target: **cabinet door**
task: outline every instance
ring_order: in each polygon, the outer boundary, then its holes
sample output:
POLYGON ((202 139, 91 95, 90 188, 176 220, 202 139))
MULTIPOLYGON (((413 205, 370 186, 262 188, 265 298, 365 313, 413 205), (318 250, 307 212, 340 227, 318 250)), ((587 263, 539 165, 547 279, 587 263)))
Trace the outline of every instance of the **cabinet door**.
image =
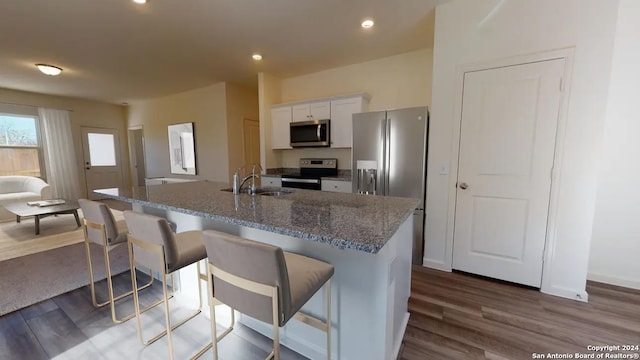
POLYGON ((162 180, 162 178, 145 178, 145 185, 149 186, 150 185, 159 185, 163 183, 162 180))
POLYGON ((331 147, 336 148, 348 148, 352 147, 352 115, 358 113, 366 111, 367 107, 366 101, 361 97, 355 97, 353 98, 341 99, 331 101, 331 147))
POLYGON ((330 119, 331 113, 330 111, 331 107, 331 101, 321 101, 319 102, 314 102, 310 103, 309 108, 310 120, 317 120, 330 119))
POLYGON ((321 185, 321 190, 324 191, 334 192, 351 193, 352 191, 352 183, 347 181, 329 180, 322 180, 321 185))
POLYGON ((310 105, 309 103, 306 103, 302 104, 292 105, 292 121, 294 122, 303 121, 307 121, 311 120, 310 115, 310 105))
POLYGON ((272 108, 271 113, 271 144, 272 149, 289 149, 290 147, 289 125, 291 121, 292 113, 292 108, 288 106, 282 107, 272 108))
POLYGON ((265 186, 272 187, 282 187, 282 184, 281 177, 277 176, 263 176, 265 175, 261 176, 261 185, 267 187, 265 186))

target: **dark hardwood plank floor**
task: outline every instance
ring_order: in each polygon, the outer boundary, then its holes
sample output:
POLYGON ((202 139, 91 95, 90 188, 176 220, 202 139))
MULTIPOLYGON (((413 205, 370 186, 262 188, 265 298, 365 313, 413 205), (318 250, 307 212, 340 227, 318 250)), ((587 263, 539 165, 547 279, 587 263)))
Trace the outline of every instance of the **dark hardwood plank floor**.
MULTIPOLYGON (((640 345, 640 291, 592 282, 588 282, 589 304, 543 294, 535 289, 460 273, 448 273, 414 266, 412 280, 412 293, 409 303, 410 319, 399 357, 402 360, 451 359, 533 359, 535 354, 572 354, 599 354, 588 350, 587 345, 640 345)), ((640 354, 640 351, 612 351, 603 355, 618 353, 627 354, 640 354)))
MULTIPOLYGON (((414 266, 409 307, 411 315, 399 356, 399 360, 532 359, 533 353, 588 354, 587 345, 640 345, 640 291, 591 282, 588 283, 589 303, 583 303, 542 294, 538 290, 460 273, 447 273, 414 266)), ((108 307, 93 309, 88 289, 84 287, 0 317, 0 359, 126 359, 130 358, 145 359, 167 358, 166 339, 145 347, 138 342, 134 320, 118 325, 112 324, 108 307)), ((220 343, 221 359, 263 359, 270 350, 271 341, 238 323, 235 330, 220 343)), ((187 358, 209 339, 209 320, 200 314, 173 333, 176 359, 187 358)), ((145 328, 148 336, 163 325, 163 311, 159 309, 145 314, 145 328)), ((140 294, 143 306, 160 297, 159 281, 140 294)), ((131 285, 127 272, 115 277, 116 291, 124 291, 131 285)), ((119 316, 132 311, 131 300, 118 301, 119 316)), ((283 347, 282 360, 304 358, 283 347)), ((177 317, 189 310, 176 305, 172 310, 177 317)), ((104 280, 99 287, 99 299, 105 298, 104 280)), ((140 274, 140 283, 146 281, 145 274, 140 274)), ((208 352, 202 358, 211 358, 208 352)))
MULTIPOLYGON (((138 339, 135 320, 116 325, 112 323, 110 310, 107 306, 97 309, 93 307, 88 287, 84 287, 0 317, 0 360, 75 359, 99 360, 104 359, 168 359, 166 338, 162 339, 148 346, 141 345, 138 339)), ((271 340, 238 323, 231 334, 227 335, 219 344, 220 359, 264 359, 271 350, 271 340)), ((174 354, 176 359, 187 359, 210 340, 210 324, 208 318, 201 314, 173 331, 174 354)), ((161 306, 143 314, 143 331, 147 339, 164 328, 164 312, 161 306)), ((151 287, 140 292, 140 301, 142 308, 161 298, 161 282, 155 281, 151 287)), ((116 294, 129 290, 131 286, 129 272, 114 276, 114 289, 116 294)), ((170 303, 173 322, 194 310, 172 299, 170 303)), ((117 302, 117 312, 119 317, 133 312, 132 298, 128 297, 117 302)), ((297 360, 306 358, 281 345, 281 359, 286 360, 297 360)), ((106 299, 106 281, 98 282, 98 301, 106 299)), ((146 283, 149 276, 138 272, 139 284, 146 283)), ((211 351, 203 354, 202 359, 211 359, 211 351)), ((225 330, 220 326, 219 331, 225 330)))

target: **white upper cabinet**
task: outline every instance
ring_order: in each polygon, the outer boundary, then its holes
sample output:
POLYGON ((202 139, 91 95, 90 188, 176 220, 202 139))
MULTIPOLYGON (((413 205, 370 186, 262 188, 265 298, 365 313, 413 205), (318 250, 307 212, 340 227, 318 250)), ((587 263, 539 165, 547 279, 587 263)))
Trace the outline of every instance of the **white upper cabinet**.
POLYGON ((366 112, 368 109, 368 99, 362 95, 357 95, 357 96, 342 98, 331 101, 331 135, 331 148, 352 148, 352 115, 356 113, 366 112))
POLYGON ((272 149, 291 149, 290 142, 290 122, 317 120, 330 119, 330 139, 332 148, 352 148, 352 114, 368 111, 370 97, 365 93, 359 93, 305 101, 285 104, 274 105, 271 109, 271 123, 272 149))
POLYGON ((292 117, 292 106, 282 106, 280 107, 273 107, 271 110, 271 141, 272 149, 291 149, 290 142, 290 124, 292 117))
POLYGON ((316 102, 303 103, 297 104, 292 106, 292 122, 303 121, 329 119, 331 115, 330 101, 314 101, 316 102))

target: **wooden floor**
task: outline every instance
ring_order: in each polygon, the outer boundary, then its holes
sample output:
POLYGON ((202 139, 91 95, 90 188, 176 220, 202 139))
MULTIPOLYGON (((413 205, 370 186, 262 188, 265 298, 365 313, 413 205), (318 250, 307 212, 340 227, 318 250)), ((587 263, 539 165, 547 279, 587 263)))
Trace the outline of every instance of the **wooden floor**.
MULTIPOLYGON (((538 290, 460 273, 447 273, 414 266, 412 281, 412 293, 409 305, 411 315, 399 358, 404 360, 453 359, 533 359, 535 354, 573 354, 595 354, 587 349, 588 345, 640 345, 640 291, 591 282, 588 282, 589 304, 543 294, 538 290)), ((612 351, 603 355, 618 353, 640 354, 640 351, 612 351)))
MULTIPOLYGON (((79 359, 101 360, 106 359, 168 359, 168 351, 166 337, 148 346, 141 345, 137 337, 135 318, 119 325, 112 323, 109 307, 94 309, 87 286, 40 303, 0 317, 0 360, 79 359)), ((221 359, 263 359, 271 352, 272 341, 238 323, 234 330, 219 343, 219 354, 221 359)), ((173 331, 173 339, 175 359, 187 359, 211 339, 209 319, 201 314, 173 331)), ((144 337, 149 338, 164 328, 164 312, 161 306, 143 314, 144 337)), ((141 306, 147 306, 162 296, 160 282, 155 281, 152 287, 141 291, 141 306)), ((114 286, 116 294, 131 288, 130 274, 126 272, 114 277, 114 286)), ((176 303, 171 299, 173 323, 192 312, 195 307, 188 308, 176 303)), ((132 301, 129 297, 117 302, 118 317, 133 312, 132 301)), ((281 345, 281 360, 306 359, 281 345)), ((106 291, 99 291, 99 301, 105 298, 106 291)), ((211 350, 200 358, 212 359, 211 350)), ((221 309, 222 314, 216 311, 217 316, 225 317, 228 313, 221 309)), ((140 273, 140 283, 149 278, 140 273)), ((105 289, 107 284, 103 280, 99 289, 105 289)), ((219 325, 219 331, 224 331, 223 327, 219 325)))
MULTIPOLYGON (((459 273, 447 273, 414 266, 412 284, 412 294, 409 305, 411 315, 399 357, 402 360, 457 359, 533 359, 535 354, 594 354, 586 349, 588 345, 640 345, 640 291, 621 288, 595 283, 588 283, 589 304, 542 294, 537 290, 459 273)), ((111 324, 110 314, 107 308, 93 309, 88 291, 85 287, 7 315, 0 317, 0 359, 147 359, 167 358, 166 340, 161 340, 147 347, 141 346, 136 337, 135 320, 118 325, 111 324)), ((271 341, 240 325, 221 342, 221 358, 226 359, 262 359, 270 352, 271 341)), ((208 318, 199 315, 173 333, 177 359, 188 358, 196 349, 207 341, 209 336, 208 318)), ((162 328, 163 314, 161 309, 147 314, 145 329, 152 328, 147 334, 162 328)), ((160 288, 157 281, 150 291, 145 291, 141 301, 148 303, 159 296, 160 288)), ((122 291, 131 283, 125 273, 116 277, 117 291, 122 291)), ((131 301, 119 302, 119 313, 132 312, 131 301)), ((282 359, 299 359, 304 357, 284 348, 282 359)), ((171 310, 180 313, 188 310, 177 307, 171 310)), ((210 358, 212 354, 208 353, 202 358, 210 358)))

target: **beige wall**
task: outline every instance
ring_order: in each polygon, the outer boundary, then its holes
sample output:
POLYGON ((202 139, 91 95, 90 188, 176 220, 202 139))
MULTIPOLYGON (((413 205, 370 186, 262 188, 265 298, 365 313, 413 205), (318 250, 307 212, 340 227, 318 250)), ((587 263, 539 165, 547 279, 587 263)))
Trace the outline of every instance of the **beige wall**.
POLYGON ((618 20, 614 46, 612 68, 603 141, 598 178, 598 187, 593 226, 588 278, 592 280, 640 289, 640 262, 637 257, 640 252, 640 223, 637 218, 640 213, 640 189, 635 185, 640 177, 640 168, 637 164, 640 157, 640 143, 637 139, 640 132, 637 101, 640 90, 640 70, 637 65, 640 61, 640 49, 637 45, 637 41, 640 36, 640 3, 636 0, 621 0, 618 12, 618 20))
POLYGON ((398 55, 323 71, 291 78, 283 79, 281 85, 281 101, 286 102, 360 92, 365 92, 371 95, 370 107, 371 111, 427 105, 431 104, 431 81, 433 52, 430 48, 398 55))
POLYGON ((460 120, 456 113, 460 105, 462 78, 455 73, 460 66, 521 55, 547 52, 555 49, 574 48, 572 73, 567 85, 569 97, 566 107, 566 128, 560 128, 557 152, 559 162, 555 164, 553 193, 558 195, 551 202, 549 223, 554 225, 547 240, 541 290, 552 294, 586 300, 585 288, 596 196, 597 166, 605 118, 618 9, 618 1, 582 0, 525 0, 505 2, 493 13, 497 3, 492 0, 459 0, 437 6, 434 54, 433 103, 431 115, 428 167, 425 245, 425 265, 450 270, 452 266, 454 203, 457 159, 453 136, 460 120), (440 174, 440 168, 450 164, 450 174, 440 174))
POLYGON ((272 75, 265 73, 258 73, 258 80, 259 114, 261 160, 261 164, 264 169, 277 167, 281 166, 281 158, 280 151, 276 150, 271 150, 271 114, 270 110, 272 105, 281 102, 281 84, 280 80, 272 75))
POLYGON ((244 164, 244 119, 258 120, 258 94, 256 90, 243 88, 234 84, 226 83, 226 101, 228 148, 228 166, 229 180, 235 170, 242 166, 251 164, 244 164))
POLYGON ((72 110, 70 114, 74 142, 75 154, 80 183, 82 188, 82 196, 86 196, 86 185, 84 173, 81 133, 81 127, 109 128, 117 130, 119 134, 120 154, 123 177, 122 182, 125 187, 129 185, 128 171, 129 167, 129 161, 126 138, 127 134, 126 119, 126 111, 123 106, 83 99, 47 95, 0 88, 0 102, 13 103, 34 106, 10 106, 0 103, 0 111, 7 112, 16 112, 37 115, 37 107, 43 107, 72 110))
POLYGON ((147 177, 172 177, 206 179, 218 181, 227 181, 229 165, 228 158, 228 140, 226 102, 226 88, 225 83, 218 83, 210 86, 160 98, 134 103, 129 106, 128 121, 128 126, 142 125, 145 142, 145 156, 147 172, 147 177), (197 176, 179 175, 170 174, 167 125, 194 121, 197 169, 197 176))
MULTIPOLYGON (((336 68, 281 80, 281 102, 287 102, 361 92, 365 92, 371 96, 369 111, 431 105, 431 87, 433 56, 432 48, 415 51, 357 64, 336 68)), ((309 157, 337 157, 340 169, 349 169, 351 165, 351 151, 347 149, 298 149, 294 150, 278 150, 282 157, 278 165, 285 167, 298 167, 298 158, 309 157)), ((270 136, 270 129, 266 136, 270 136)))

